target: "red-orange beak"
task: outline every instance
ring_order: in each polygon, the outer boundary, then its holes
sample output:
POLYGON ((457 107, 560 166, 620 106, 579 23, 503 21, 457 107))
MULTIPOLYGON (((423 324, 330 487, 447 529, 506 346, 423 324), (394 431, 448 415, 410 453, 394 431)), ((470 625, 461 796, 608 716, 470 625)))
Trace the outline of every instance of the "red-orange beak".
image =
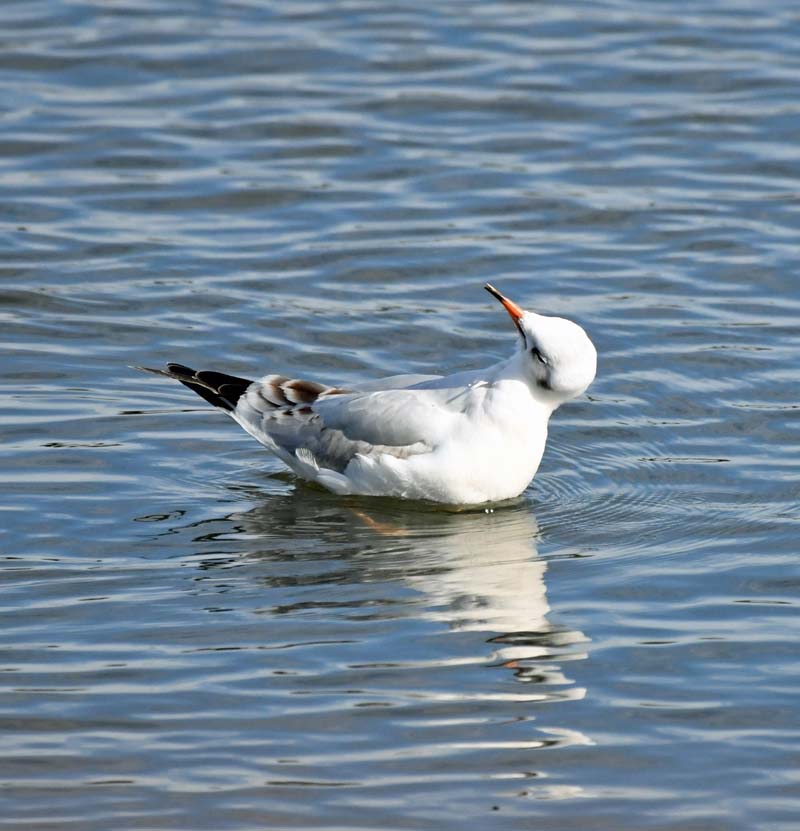
POLYGON ((521 324, 521 319, 524 314, 524 310, 514 302, 504 296, 495 288, 490 284, 486 283, 484 288, 502 304, 508 312, 514 322, 520 333, 524 338, 524 333, 521 324))

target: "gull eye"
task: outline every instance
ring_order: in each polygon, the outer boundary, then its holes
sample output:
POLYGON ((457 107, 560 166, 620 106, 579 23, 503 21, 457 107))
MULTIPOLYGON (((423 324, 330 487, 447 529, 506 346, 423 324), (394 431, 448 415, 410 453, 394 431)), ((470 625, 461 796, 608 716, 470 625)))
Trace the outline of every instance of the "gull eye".
POLYGON ((548 361, 541 353, 538 347, 534 346, 530 350, 532 357, 540 361, 543 365, 548 366, 548 361))

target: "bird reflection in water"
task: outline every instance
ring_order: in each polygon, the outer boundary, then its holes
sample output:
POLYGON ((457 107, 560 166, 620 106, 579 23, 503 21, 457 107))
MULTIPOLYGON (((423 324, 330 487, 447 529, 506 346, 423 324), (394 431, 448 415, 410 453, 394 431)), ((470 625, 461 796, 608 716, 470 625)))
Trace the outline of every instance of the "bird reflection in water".
POLYGON ((575 724, 581 719, 572 705, 583 699, 586 691, 567 676, 585 654, 586 636, 561 624, 549 608, 546 584, 547 562, 537 555, 538 529, 528 500, 497 507, 493 513, 482 510, 451 512, 396 501, 337 497, 303 486, 274 494, 237 488, 233 501, 257 506, 168 531, 182 536, 202 573, 192 573, 193 590, 207 612, 231 611, 231 616, 215 615, 212 637, 217 649, 246 649, 234 675, 243 678, 249 696, 257 690, 275 758, 291 758, 307 778, 326 777, 346 759, 354 776, 376 781, 400 777, 415 782, 446 768, 453 777, 479 766, 486 781, 496 782, 496 794, 553 799, 574 797, 581 790, 560 767, 570 761, 539 752, 594 744, 575 724), (551 702, 571 702, 565 707, 544 707, 551 702))
MULTIPOLYGON (((310 560, 327 572, 319 581, 322 592, 332 581, 328 568, 336 569, 336 584, 363 585, 399 581, 420 596, 413 608, 415 617, 446 625, 450 631, 484 633, 482 641, 491 647, 483 658, 490 666, 510 669, 517 681, 537 684, 538 690, 526 692, 527 699, 564 700, 582 698, 586 692, 568 679, 560 665, 587 657, 581 646, 589 640, 580 632, 550 623, 545 577, 547 563, 538 556, 536 545, 539 531, 529 503, 523 500, 494 509, 451 512, 390 500, 335 498, 303 486, 290 496, 274 496, 251 511, 228 518, 238 529, 233 539, 257 544, 246 556, 247 561, 270 562, 268 582, 288 589, 299 561, 305 563, 302 584, 306 590, 316 581, 306 572, 310 560)), ((291 611, 292 603, 281 605, 281 611, 291 611)), ((231 540, 230 523, 224 538, 231 540)))
POLYGON ((551 665, 550 661, 582 659, 587 655, 575 647, 588 640, 581 632, 555 627, 548 620, 549 607, 544 576, 547 566, 537 553, 538 526, 527 505, 511 505, 492 512, 476 511, 451 514, 431 513, 423 521, 412 515, 380 519, 375 513, 361 508, 350 508, 364 524, 385 539, 409 540, 418 554, 424 551, 424 559, 434 567, 421 576, 412 572, 405 577, 406 583, 426 597, 426 617, 445 623, 453 631, 488 632, 487 642, 493 646, 491 664, 512 669, 518 680, 566 687, 557 698, 582 698, 586 690, 572 686, 559 667, 551 665))

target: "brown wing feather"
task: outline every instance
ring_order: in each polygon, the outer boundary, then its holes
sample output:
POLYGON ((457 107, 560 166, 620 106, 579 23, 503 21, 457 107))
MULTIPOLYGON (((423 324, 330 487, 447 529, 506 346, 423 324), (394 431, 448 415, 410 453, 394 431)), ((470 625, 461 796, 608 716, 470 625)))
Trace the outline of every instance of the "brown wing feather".
POLYGON ((269 375, 257 382, 247 379, 211 370, 195 370, 179 363, 168 363, 166 369, 159 369, 144 367, 135 368, 178 380, 213 405, 230 412, 234 411, 240 399, 251 386, 266 409, 292 410, 296 407, 303 407, 312 404, 322 395, 342 394, 349 391, 311 381, 295 379, 280 375, 269 375))

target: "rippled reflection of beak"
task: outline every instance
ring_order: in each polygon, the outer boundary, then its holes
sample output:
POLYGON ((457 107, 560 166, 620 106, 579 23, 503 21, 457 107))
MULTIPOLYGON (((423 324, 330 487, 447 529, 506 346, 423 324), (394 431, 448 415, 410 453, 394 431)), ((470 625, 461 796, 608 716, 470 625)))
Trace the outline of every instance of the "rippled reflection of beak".
POLYGON ((369 527, 382 536, 403 537, 408 535, 408 531, 402 527, 388 523, 382 522, 375 519, 365 512, 354 508, 349 509, 369 527))
POLYGON ((514 302, 504 296, 495 288, 488 283, 483 287, 502 304, 508 312, 520 333, 524 338, 524 333, 521 324, 521 319, 524 314, 524 310, 514 302))

